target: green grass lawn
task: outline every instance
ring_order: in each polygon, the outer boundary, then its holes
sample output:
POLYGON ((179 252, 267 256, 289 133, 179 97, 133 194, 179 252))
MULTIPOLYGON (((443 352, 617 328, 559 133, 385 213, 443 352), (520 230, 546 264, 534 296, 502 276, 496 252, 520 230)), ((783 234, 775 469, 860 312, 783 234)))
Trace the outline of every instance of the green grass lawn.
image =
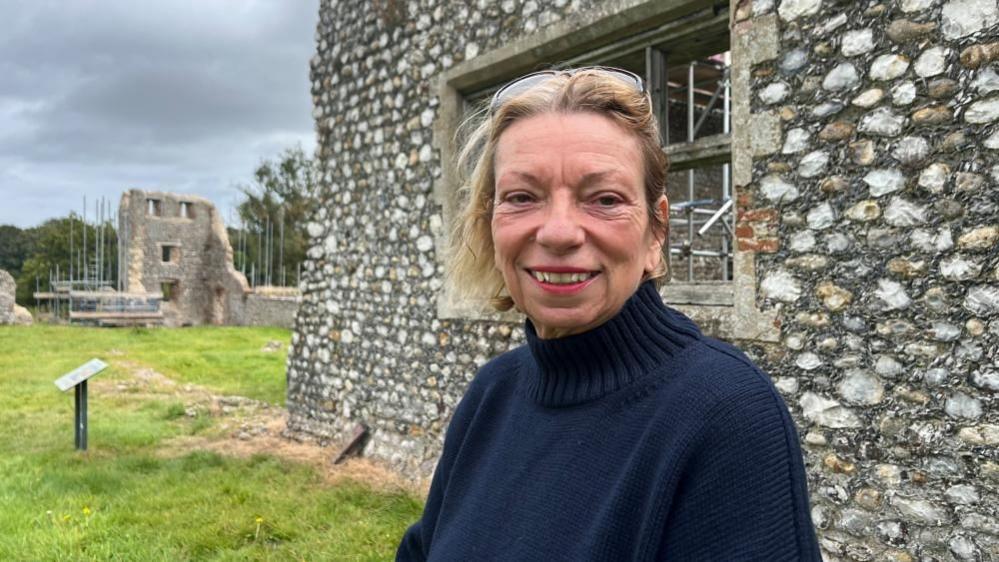
POLYGON ((288 330, 265 328, 108 329, 39 325, 30 327, 0 327, 0 560, 390 560, 404 528, 419 516, 422 504, 410 494, 376 492, 359 484, 329 485, 315 468, 264 455, 241 459, 195 450, 163 455, 161 447, 169 438, 212 433, 217 420, 207 415, 188 417, 178 401, 124 393, 102 393, 91 387, 89 452, 73 451, 73 394, 59 392, 52 382, 62 374, 96 356, 112 366, 95 378, 112 384, 132 377, 123 364, 147 366, 181 383, 193 383, 219 394, 237 394, 276 404, 285 402, 285 351, 267 353, 260 350, 269 341, 289 342, 288 330))

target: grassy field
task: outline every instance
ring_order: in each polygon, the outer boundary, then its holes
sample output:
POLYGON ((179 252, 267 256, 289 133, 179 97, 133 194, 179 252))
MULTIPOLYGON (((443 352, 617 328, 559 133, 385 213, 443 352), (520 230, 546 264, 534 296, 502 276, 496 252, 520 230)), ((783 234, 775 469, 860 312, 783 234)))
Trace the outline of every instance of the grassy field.
POLYGON ((421 503, 409 492, 377 491, 361 484, 341 481, 332 483, 322 469, 264 453, 241 458, 193 447, 180 449, 176 444, 227 437, 220 417, 189 405, 190 388, 216 395, 240 395, 280 406, 285 400, 285 345, 277 352, 262 351, 267 342, 288 343, 289 331, 269 328, 107 329, 48 326, 0 327, 0 560, 390 560, 403 529, 420 515, 421 503), (95 356, 112 365, 94 379, 90 397, 89 452, 73 451, 73 395, 57 391, 54 379, 95 356), (136 370, 153 369, 183 392, 154 392, 135 384, 136 370))

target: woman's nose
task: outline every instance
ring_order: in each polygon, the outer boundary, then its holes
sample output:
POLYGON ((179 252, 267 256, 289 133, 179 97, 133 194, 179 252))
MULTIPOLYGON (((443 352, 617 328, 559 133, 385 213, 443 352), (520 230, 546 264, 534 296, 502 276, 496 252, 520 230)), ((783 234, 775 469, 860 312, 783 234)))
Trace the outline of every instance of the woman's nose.
POLYGON ((555 198, 550 204, 543 223, 538 228, 535 239, 537 243, 553 252, 560 253, 570 251, 583 243, 585 236, 580 220, 579 211, 574 201, 560 200, 563 198, 555 198))

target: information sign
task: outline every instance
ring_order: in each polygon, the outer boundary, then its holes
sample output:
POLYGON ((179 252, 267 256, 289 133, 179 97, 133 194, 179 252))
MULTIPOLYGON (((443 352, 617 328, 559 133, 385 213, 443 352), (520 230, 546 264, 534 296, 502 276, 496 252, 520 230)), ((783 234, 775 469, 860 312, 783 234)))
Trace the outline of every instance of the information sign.
POLYGON ((87 447, 87 380, 105 369, 108 365, 100 360, 95 358, 61 377, 54 382, 60 390, 65 391, 71 388, 75 388, 75 411, 74 428, 76 449, 85 451, 87 447))
POLYGON ((55 385, 63 392, 87 380, 105 369, 108 365, 100 360, 95 358, 61 377, 55 381, 55 385))

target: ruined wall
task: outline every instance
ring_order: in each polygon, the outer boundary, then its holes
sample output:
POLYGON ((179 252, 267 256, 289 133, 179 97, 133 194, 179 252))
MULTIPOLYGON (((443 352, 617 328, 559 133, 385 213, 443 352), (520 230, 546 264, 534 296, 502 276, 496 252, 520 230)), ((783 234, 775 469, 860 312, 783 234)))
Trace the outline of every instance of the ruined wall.
POLYGON ((233 253, 223 221, 212 203, 202 197, 155 191, 130 190, 121 197, 119 231, 126 291, 159 293, 164 290, 163 283, 171 283, 169 298, 161 304, 167 326, 210 324, 241 325, 265 325, 292 328, 299 301, 299 291, 294 288, 270 287, 262 286, 250 289, 245 277, 233 267, 233 253))
POLYGON ((154 191, 131 190, 122 195, 119 214, 121 259, 125 276, 124 285, 129 292, 162 292, 164 283, 173 283, 168 300, 162 304, 166 325, 228 324, 239 325, 244 323, 245 294, 249 291, 245 278, 233 268, 232 252, 222 219, 211 202, 201 197, 154 191), (170 247, 169 256, 164 253, 164 246, 170 247))
POLYGON ((245 307, 242 317, 243 325, 284 327, 289 329, 293 327, 295 317, 300 301, 300 292, 293 288, 269 287, 257 287, 246 295, 245 307))
MULTIPOLYGON (((999 293, 996 269, 999 87, 994 47, 967 51, 973 45, 996 40, 999 9, 995 0, 853 2, 830 0, 742 1, 732 3, 736 72, 733 163, 738 200, 736 273, 750 278, 736 283, 736 304, 752 301, 779 337, 736 341, 773 377, 800 429, 812 493, 813 515, 827 560, 982 560, 999 557, 996 488, 999 478, 995 350, 999 335, 999 293)), ((365 454, 390 461, 412 477, 431 473, 452 408, 480 364, 523 340, 516 321, 442 319, 435 308, 443 283, 437 248, 445 215, 432 194, 444 167, 432 129, 442 107, 433 82, 446 69, 542 31, 547 26, 598 11, 630 10, 643 2, 508 1, 500 3, 322 2, 312 74, 319 151, 328 203, 309 226, 311 249, 303 270, 303 296, 288 361, 290 431, 341 442, 360 421, 374 430, 365 454)), ((715 306, 703 318, 735 313, 739 308, 715 306)))

